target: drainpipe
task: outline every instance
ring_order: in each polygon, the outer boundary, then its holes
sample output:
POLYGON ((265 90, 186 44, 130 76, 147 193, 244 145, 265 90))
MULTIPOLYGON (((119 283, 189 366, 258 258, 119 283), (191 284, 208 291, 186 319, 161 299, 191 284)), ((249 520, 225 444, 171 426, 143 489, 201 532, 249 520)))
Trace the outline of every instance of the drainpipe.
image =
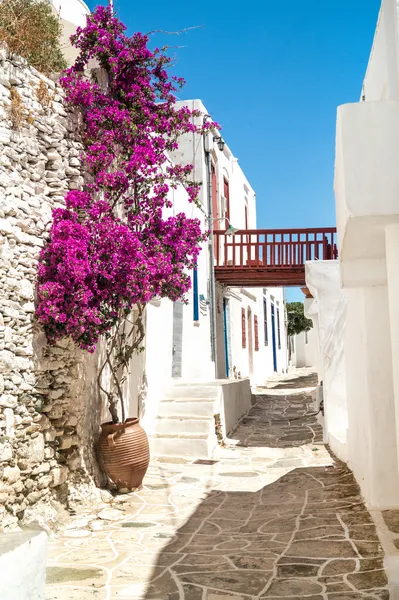
POLYGON ((208 242, 209 266, 209 293, 210 315, 211 358, 215 365, 215 378, 217 378, 216 353, 216 304, 215 281, 214 256, 213 214, 212 213, 212 181, 211 158, 211 154, 207 147, 207 135, 204 135, 204 145, 207 179, 207 190, 208 212, 207 221, 211 233, 210 234, 208 242))

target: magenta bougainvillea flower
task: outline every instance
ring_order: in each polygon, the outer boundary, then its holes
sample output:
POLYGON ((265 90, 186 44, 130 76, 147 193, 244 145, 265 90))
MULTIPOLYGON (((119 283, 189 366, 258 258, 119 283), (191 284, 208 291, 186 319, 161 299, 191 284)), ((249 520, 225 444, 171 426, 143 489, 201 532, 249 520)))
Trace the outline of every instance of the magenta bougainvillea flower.
POLYGON ((218 127, 216 123, 194 124, 198 113, 176 106, 176 93, 185 82, 180 78, 170 77, 167 69, 170 63, 165 51, 148 49, 149 37, 140 33, 127 37, 124 25, 116 18, 110 8, 99 7, 88 17, 86 27, 78 29, 71 39, 79 54, 75 64, 68 69, 61 80, 68 105, 82 112, 85 149, 82 159, 89 176, 84 190, 68 191, 65 200, 65 209, 54 209, 49 241, 41 254, 38 277, 38 298, 37 317, 44 326, 49 342, 54 343, 62 337, 71 336, 81 348, 93 352, 100 337, 110 331, 122 314, 128 314, 136 303, 147 304, 155 295, 176 300, 185 296, 191 285, 189 271, 195 265, 205 234, 201 232, 200 220, 187 217, 184 213, 168 216, 171 189, 183 185, 187 192, 188 202, 198 203, 199 184, 192 180, 192 165, 172 165, 167 154, 177 149, 179 136, 188 132, 204 133, 208 129, 218 127), (101 83, 91 72, 93 65, 101 67, 106 76, 101 83))

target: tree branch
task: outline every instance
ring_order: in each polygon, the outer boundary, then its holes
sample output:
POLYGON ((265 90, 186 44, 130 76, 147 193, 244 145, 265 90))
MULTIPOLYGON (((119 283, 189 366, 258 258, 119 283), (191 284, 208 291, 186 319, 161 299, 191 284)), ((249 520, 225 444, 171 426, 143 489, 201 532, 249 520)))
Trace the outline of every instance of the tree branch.
POLYGON ((158 33, 162 33, 168 35, 180 35, 189 31, 196 29, 202 28, 205 26, 203 25, 199 25, 195 26, 189 27, 176 31, 168 31, 160 29, 152 30, 145 35, 149 36, 158 33))

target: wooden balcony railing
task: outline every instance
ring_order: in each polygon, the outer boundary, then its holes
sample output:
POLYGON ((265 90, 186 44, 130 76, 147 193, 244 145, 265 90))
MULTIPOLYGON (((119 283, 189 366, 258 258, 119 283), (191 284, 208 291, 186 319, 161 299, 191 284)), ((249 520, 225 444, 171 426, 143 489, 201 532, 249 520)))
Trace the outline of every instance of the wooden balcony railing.
POLYGON ((305 261, 316 260, 327 260, 336 259, 338 255, 336 243, 336 228, 321 228, 320 229, 264 230, 241 230, 233 236, 226 236, 223 231, 214 231, 215 247, 215 269, 246 271, 254 270, 289 271, 304 270, 305 261))

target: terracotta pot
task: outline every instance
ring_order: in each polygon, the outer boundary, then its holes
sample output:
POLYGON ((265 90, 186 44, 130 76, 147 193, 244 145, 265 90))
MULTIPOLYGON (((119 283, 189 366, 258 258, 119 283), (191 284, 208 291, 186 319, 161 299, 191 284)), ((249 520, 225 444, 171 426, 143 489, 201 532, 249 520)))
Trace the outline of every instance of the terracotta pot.
POLYGON ((111 421, 102 425, 102 429, 99 441, 99 456, 100 462, 105 472, 108 476, 116 485, 120 489, 124 488, 131 490, 140 487, 149 465, 150 456, 148 439, 145 432, 139 423, 139 419, 127 419, 126 423, 114 424, 111 421))
POLYGON ((310 291, 307 287, 302 287, 301 290, 307 299, 313 298, 313 297, 310 291))

